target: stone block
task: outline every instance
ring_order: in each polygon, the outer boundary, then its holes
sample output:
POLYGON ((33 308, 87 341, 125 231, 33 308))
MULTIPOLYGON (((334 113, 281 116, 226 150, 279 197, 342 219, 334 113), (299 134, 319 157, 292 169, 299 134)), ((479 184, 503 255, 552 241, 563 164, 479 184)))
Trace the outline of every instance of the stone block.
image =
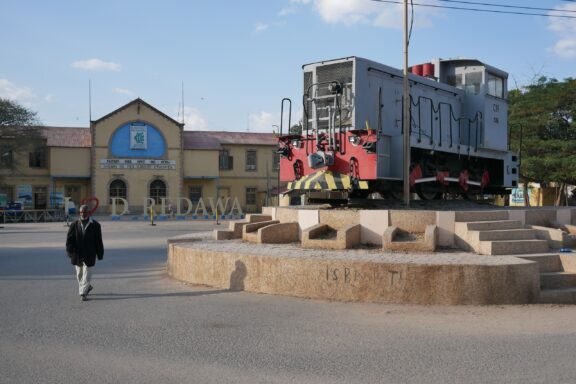
POLYGON ((519 209, 517 210, 508 210, 509 220, 515 221, 519 221, 523 227, 526 223, 526 211, 524 210, 519 209))
POLYGON ((571 236, 567 233, 560 229, 540 226, 534 225, 527 226, 535 231, 536 238, 547 241, 549 247, 558 249, 566 247, 571 247, 572 241, 571 236))
POLYGON ((436 211, 436 224, 438 227, 438 245, 446 247, 452 247, 456 246, 455 233, 455 212, 451 211, 436 211))
POLYGON ((537 208, 535 209, 530 209, 525 211, 526 217, 526 225, 534 225, 547 227, 551 227, 552 224, 557 221, 557 216, 556 209, 543 209, 537 208))
POLYGON ((339 230, 325 224, 318 224, 302 231, 302 248, 325 249, 348 249, 360 243, 360 224, 352 224, 339 230))
POLYGON ((404 231, 415 233, 424 233, 427 225, 436 225, 436 212, 432 210, 428 211, 418 210, 391 210, 390 213, 389 225, 395 226, 404 231))
POLYGON ((361 243, 364 244, 382 246, 382 237, 384 232, 388 226, 388 210, 362 210, 360 213, 361 237, 361 243))
POLYGON ((336 230, 339 230, 343 228, 347 227, 351 224, 360 224, 360 213, 356 210, 352 210, 348 209, 346 210, 319 210, 319 223, 327 224, 328 225, 336 230))
POLYGON ((276 210, 276 215, 273 219, 278 220, 281 222, 296 222, 299 220, 300 210, 296 208, 290 207, 278 207, 276 210))
POLYGON ((383 236, 382 246, 384 250, 407 252, 434 252, 437 245, 437 241, 438 229, 436 225, 428 225, 423 233, 409 233, 394 226, 388 227, 383 236))
POLYGON ((298 213, 297 220, 299 224, 301 229, 304 230, 313 226, 317 225, 319 222, 319 217, 318 210, 299 210, 298 213))
POLYGON ((269 216, 272 219, 276 219, 276 207, 270 207, 266 206, 268 207, 262 207, 262 214, 269 216))
POLYGON ((556 222, 560 224, 561 225, 570 225, 571 221, 572 209, 568 208, 561 208, 557 210, 556 218, 556 222))
POLYGON ((287 243, 298 242, 300 237, 299 230, 299 226, 297 222, 290 223, 278 223, 269 225, 258 229, 257 234, 257 242, 261 244, 264 243, 287 243))
POLYGON ((233 238, 234 238, 234 231, 228 230, 218 230, 214 229, 212 233, 212 236, 214 240, 229 240, 233 238))
POLYGON ((248 241, 257 242, 257 232, 259 229, 270 225, 279 223, 279 220, 270 220, 268 221, 264 221, 249 223, 245 224, 242 228, 242 239, 248 241))

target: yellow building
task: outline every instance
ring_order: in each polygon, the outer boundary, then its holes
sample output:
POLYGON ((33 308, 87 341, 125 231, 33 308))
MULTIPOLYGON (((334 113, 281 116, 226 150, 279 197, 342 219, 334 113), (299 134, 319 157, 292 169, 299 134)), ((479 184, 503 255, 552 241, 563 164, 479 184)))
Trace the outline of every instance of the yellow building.
POLYGON ((95 197, 99 202, 98 214, 117 213, 146 214, 152 205, 157 214, 172 208, 172 212, 184 214, 205 213, 203 208, 211 212, 220 198, 222 210, 229 210, 235 205, 236 211, 249 212, 259 211, 263 205, 272 203, 272 196, 278 189, 278 161, 275 136, 271 133, 184 131, 183 125, 139 98, 101 118, 92 122, 89 128, 36 127, 41 137, 23 150, 14 148, 9 138, 0 142, 0 196, 9 201, 20 201, 26 209, 40 209, 61 208, 66 196, 77 206, 84 198, 95 197))

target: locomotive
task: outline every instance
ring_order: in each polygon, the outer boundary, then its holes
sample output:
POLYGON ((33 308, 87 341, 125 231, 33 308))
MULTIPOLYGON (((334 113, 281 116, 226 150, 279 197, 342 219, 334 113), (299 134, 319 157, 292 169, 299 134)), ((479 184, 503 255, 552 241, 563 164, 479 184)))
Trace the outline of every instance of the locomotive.
MULTIPOLYGON (((359 57, 348 57, 303 65, 303 112, 301 132, 282 132, 282 122, 278 138, 280 161, 280 181, 286 182, 289 191, 321 200, 337 196, 345 198, 364 197, 376 192, 384 196, 402 197, 403 185, 403 136, 403 74, 401 70, 359 57)), ((409 128, 410 160, 409 186, 422 199, 435 199, 456 195, 507 194, 518 185, 518 156, 509 149, 507 86, 508 73, 475 59, 438 59, 410 67, 408 77, 410 92, 409 128)))

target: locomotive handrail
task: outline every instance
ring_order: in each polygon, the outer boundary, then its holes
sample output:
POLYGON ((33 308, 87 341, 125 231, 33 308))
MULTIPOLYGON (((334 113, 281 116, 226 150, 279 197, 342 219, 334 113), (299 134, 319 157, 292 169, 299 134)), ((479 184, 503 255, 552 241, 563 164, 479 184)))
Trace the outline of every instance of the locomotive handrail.
MULTIPOLYGON (((442 146, 442 105, 448 105, 450 113, 450 149, 453 145, 453 130, 452 121, 460 123, 464 120, 466 120, 468 124, 468 153, 470 152, 471 142, 471 127, 472 123, 476 123, 475 132, 474 152, 477 152, 478 148, 480 121, 482 117, 482 113, 478 111, 473 119, 462 117, 456 117, 451 103, 443 102, 438 102, 438 108, 434 108, 434 103, 431 98, 424 96, 418 96, 416 103, 410 95, 411 106, 418 107, 418 118, 419 116, 418 125, 418 142, 421 142, 422 138, 421 100, 429 101, 431 106, 430 111, 430 146, 434 143, 433 139, 434 129, 433 117, 436 112, 439 116, 440 121, 439 124, 439 133, 440 137, 438 146, 442 146)), ((411 121, 413 121, 412 117, 412 113, 410 113, 411 121)))
POLYGON ((289 106, 288 127, 288 133, 290 133, 291 123, 291 113, 292 103, 291 99, 287 98, 283 98, 281 102, 281 113, 280 120, 281 118, 280 125, 280 136, 282 136, 283 125, 284 111, 283 113, 284 107, 284 102, 287 101, 289 102, 289 106))
POLYGON ((378 104, 377 129, 377 133, 376 138, 377 136, 377 142, 380 138, 380 136, 382 129, 382 116, 381 118, 383 104, 382 106, 382 87, 379 87, 378 100, 378 104))

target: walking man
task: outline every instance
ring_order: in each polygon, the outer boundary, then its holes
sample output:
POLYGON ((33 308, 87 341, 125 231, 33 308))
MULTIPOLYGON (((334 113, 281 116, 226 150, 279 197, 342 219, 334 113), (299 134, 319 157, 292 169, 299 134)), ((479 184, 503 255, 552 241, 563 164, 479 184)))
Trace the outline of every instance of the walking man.
POLYGON ((90 211, 86 205, 82 205, 79 209, 80 218, 71 224, 68 231, 66 243, 66 250, 71 262, 75 267, 76 271, 76 275, 79 287, 79 294, 82 301, 86 301, 88 295, 93 288, 91 284, 91 267, 95 266, 96 256, 99 261, 103 259, 104 250, 100 224, 95 220, 90 217, 90 211))

